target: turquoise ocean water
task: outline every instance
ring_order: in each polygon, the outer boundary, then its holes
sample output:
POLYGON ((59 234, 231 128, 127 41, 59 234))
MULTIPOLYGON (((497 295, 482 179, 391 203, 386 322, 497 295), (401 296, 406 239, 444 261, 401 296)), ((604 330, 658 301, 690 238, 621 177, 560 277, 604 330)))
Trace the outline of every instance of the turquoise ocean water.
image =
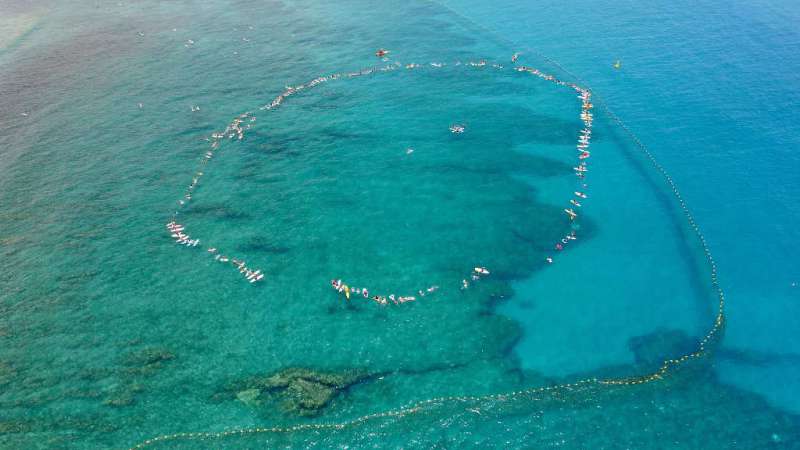
POLYGON ((590 2, 389 2, 213 2, 0 2, 0 338, 0 448, 128 448, 142 443, 163 448, 543 448, 799 448, 800 444, 800 345, 796 341, 800 276, 797 265, 797 137, 793 130, 800 64, 797 6, 787 2, 629 2, 603 6, 590 2), (710 351, 649 382, 611 385, 575 381, 647 376, 669 359, 692 353, 714 323, 718 304, 702 249, 670 187, 632 140, 601 106, 607 106, 635 132, 676 182, 714 254, 726 300, 724 336, 710 351), (524 64, 594 90, 595 116, 586 186, 573 175, 581 103, 575 91, 511 69, 514 52, 524 64), (417 295, 416 302, 383 306, 358 298, 349 303, 329 286, 332 277, 379 294, 417 295), (321 76, 389 66, 394 70, 332 80, 289 96, 276 109, 259 110, 287 89, 321 76), (245 139, 223 139, 208 164, 201 164, 212 137, 244 112, 245 139), (267 274, 252 285, 230 265, 215 261, 210 246, 267 274), (202 244, 192 249, 174 244, 164 227, 178 208, 177 220, 202 244), (575 223, 562 213, 577 188, 587 192, 575 223), (198 170, 204 172, 187 205, 176 208, 198 170), (561 252, 553 246, 573 229, 578 237, 561 252), (472 281, 472 267, 487 267, 491 275, 472 281), (463 135, 447 131, 454 122, 467 125, 463 135), (373 56, 377 48, 390 49, 387 62, 373 56), (417 290, 432 286, 440 288, 420 298, 417 290))

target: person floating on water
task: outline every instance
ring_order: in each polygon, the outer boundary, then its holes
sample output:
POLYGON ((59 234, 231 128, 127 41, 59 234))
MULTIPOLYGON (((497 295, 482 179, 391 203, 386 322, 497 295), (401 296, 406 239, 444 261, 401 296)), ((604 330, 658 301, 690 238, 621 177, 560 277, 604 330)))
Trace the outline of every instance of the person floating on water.
POLYGON ((614 64, 613 63, 613 68, 617 69, 617 70, 621 68, 621 62, 620 60, 616 60, 614 64))
POLYGON ((449 127, 450 131, 455 134, 463 133, 465 131, 465 127, 462 125, 456 124, 454 124, 449 127))
POLYGON ((382 58, 384 57, 390 53, 389 50, 388 50, 381 48, 375 52, 375 54, 377 57, 382 58))
POLYGON ((490 273, 486 268, 482 267, 475 267, 474 270, 477 274, 485 275, 489 275, 490 273))

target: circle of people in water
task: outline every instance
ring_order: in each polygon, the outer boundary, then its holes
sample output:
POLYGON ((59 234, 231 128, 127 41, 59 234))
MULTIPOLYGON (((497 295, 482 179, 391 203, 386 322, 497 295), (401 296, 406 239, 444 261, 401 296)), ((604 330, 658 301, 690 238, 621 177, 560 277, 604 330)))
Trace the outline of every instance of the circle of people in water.
MULTIPOLYGON (((575 84, 560 80, 535 68, 516 64, 520 53, 515 53, 511 58, 512 67, 516 72, 529 74, 559 86, 570 88, 577 92, 581 104, 579 116, 583 126, 577 137, 577 162, 573 169, 577 186, 563 211, 572 225, 571 232, 553 244, 554 254, 565 249, 570 242, 577 239, 575 221, 579 215, 577 211, 582 207, 582 201, 588 198, 586 193, 587 185, 585 180, 588 169, 589 150, 593 122, 591 96, 590 91, 575 84)), ((165 226, 176 244, 194 248, 200 246, 200 240, 189 235, 184 224, 178 222, 179 211, 192 200, 192 195, 204 173, 204 169, 215 155, 222 140, 242 140, 257 118, 253 112, 245 112, 234 119, 223 131, 214 133, 207 139, 210 143, 210 148, 200 161, 200 168, 195 174, 171 219, 165 226)), ((389 50, 380 49, 375 53, 386 65, 347 73, 339 73, 318 77, 306 83, 295 86, 286 86, 285 90, 268 104, 261 106, 259 110, 272 110, 277 108, 290 96, 329 81, 367 76, 376 73, 400 70, 419 70, 425 68, 439 69, 449 65, 444 62, 432 62, 425 65, 414 63, 404 65, 398 62, 389 62, 389 50)), ((397 305, 414 301, 438 291, 440 286, 429 286, 404 295, 380 294, 366 287, 354 287, 339 279, 333 279, 330 286, 349 302, 352 297, 362 297, 383 306, 390 304, 397 305)), ((243 259, 234 257, 213 246, 205 246, 205 250, 215 261, 233 266, 248 283, 258 283, 266 277, 263 271, 248 265, 243 259)), ((491 274, 486 267, 476 267, 457 284, 460 290, 469 289, 471 284, 491 274)), ((505 70, 504 65, 481 60, 464 62, 458 61, 450 65, 479 69, 488 67, 499 70, 505 70)), ((458 135, 469 132, 465 124, 452 123, 446 132, 458 135)), ((554 261, 554 255, 546 255, 545 262, 551 265, 554 261)), ((192 111, 200 111, 200 106, 192 106, 192 111)), ((415 151, 409 147, 405 153, 409 155, 415 151)))

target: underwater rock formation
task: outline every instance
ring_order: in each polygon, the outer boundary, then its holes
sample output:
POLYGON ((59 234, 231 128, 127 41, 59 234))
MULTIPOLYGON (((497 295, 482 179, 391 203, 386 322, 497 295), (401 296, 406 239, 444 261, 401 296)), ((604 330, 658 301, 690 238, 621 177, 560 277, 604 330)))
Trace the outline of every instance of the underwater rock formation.
POLYGON ((285 411, 304 416, 313 416, 320 413, 337 395, 353 386, 375 375, 362 370, 350 369, 339 372, 325 372, 304 368, 287 368, 271 375, 265 376, 254 376, 232 384, 225 391, 224 398, 232 396, 246 405, 253 407, 260 406, 266 402, 278 401, 285 411))
POLYGON ((135 403, 137 395, 144 391, 144 387, 137 383, 133 383, 129 384, 125 384, 117 387, 110 392, 103 402, 104 405, 114 407, 122 407, 129 406, 135 403))
POLYGON ((174 359, 175 355, 167 349, 148 347, 128 354, 123 363, 127 367, 126 371, 132 375, 149 375, 158 369, 161 368, 164 362, 174 359))
POLYGON ((10 383, 17 375, 17 371, 10 365, 0 361, 0 387, 10 383))
MULTIPOLYGON (((127 354, 123 360, 118 373, 119 377, 119 384, 109 391, 102 405, 119 408, 133 405, 136 401, 136 397, 145 390, 144 386, 137 381, 144 377, 149 377, 163 367, 164 363, 176 358, 172 352, 164 348, 146 347, 127 354)), ((102 369, 98 369, 93 372, 88 372, 83 375, 88 378, 96 376, 102 377, 111 373, 102 369)))

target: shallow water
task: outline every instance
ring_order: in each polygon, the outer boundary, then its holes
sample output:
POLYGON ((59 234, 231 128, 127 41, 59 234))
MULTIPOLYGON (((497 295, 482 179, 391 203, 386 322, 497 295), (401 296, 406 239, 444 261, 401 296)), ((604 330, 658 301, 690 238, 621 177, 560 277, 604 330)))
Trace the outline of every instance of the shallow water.
MULTIPOLYGON (((574 381, 649 373, 667 359, 691 352, 714 321, 716 302, 701 249, 667 186, 618 126, 596 110, 587 199, 575 224, 561 212, 578 184, 573 174, 580 105, 573 91, 509 69, 513 47, 468 19, 483 19, 487 27, 505 30, 503 10, 490 14, 476 5, 452 5, 456 12, 436 3, 323 5, 310 2, 227 3, 207 2, 40 5, 37 25, 2 50, 0 125, 0 237, 2 244, 0 318, 0 441, 4 447, 131 447, 157 435, 238 428, 347 423, 341 428, 264 431, 241 436, 180 437, 154 443, 168 447, 530 447, 721 447, 798 446, 798 418, 790 412, 797 397, 775 395, 742 366, 782 375, 760 346, 743 347, 734 313, 719 351, 695 360, 653 383, 621 387, 577 386, 502 397, 477 397, 574 381), (195 249, 173 245, 164 229, 210 145, 207 138, 246 110, 257 116, 243 140, 223 140, 178 220, 203 244, 195 249), (394 63, 448 62, 445 68, 404 69, 330 82, 293 95, 275 110, 258 110, 286 89, 322 75, 394 63), (355 297, 349 304, 329 286, 332 277, 381 295, 407 295, 436 284, 441 289, 409 304, 382 306, 355 297), (212 246, 266 272, 264 281, 253 284, 204 250, 212 246), (264 379, 293 366, 309 370, 285 390, 264 379), (315 377, 340 380, 322 408, 298 406, 297 399, 314 402, 328 390, 315 377), (439 397, 403 414, 360 420, 356 418, 439 397), (491 275, 459 289, 475 265, 489 267, 491 275), (503 69, 455 66, 454 62, 484 59, 507 66, 503 69), (552 246, 572 228, 579 237, 560 252, 552 246), (389 62, 381 62, 372 53, 381 46, 391 50, 389 62), (446 128, 464 122, 468 131, 456 136, 446 128)), ((642 96, 613 88, 626 73, 598 75, 604 62, 577 68, 638 132, 667 115, 657 102, 635 111, 642 96)), ((686 188, 714 251, 723 253, 722 268, 735 262, 710 215, 698 182, 686 188)), ((657 154, 681 186, 696 173, 662 151, 657 154)), ((703 160, 702 150, 676 128, 675 143, 694 149, 685 157, 703 160)), ((519 62, 568 77, 529 52, 519 62)), ((673 111, 668 127, 689 127, 694 117, 673 111)), ((734 299, 747 294, 723 272, 723 283, 734 299)), ((1 3, 12 14, 35 14, 25 3, 1 3)), ((780 362, 788 374, 798 366, 790 351, 780 362)), ((513 9, 531 20, 548 21, 522 6, 513 9)))

